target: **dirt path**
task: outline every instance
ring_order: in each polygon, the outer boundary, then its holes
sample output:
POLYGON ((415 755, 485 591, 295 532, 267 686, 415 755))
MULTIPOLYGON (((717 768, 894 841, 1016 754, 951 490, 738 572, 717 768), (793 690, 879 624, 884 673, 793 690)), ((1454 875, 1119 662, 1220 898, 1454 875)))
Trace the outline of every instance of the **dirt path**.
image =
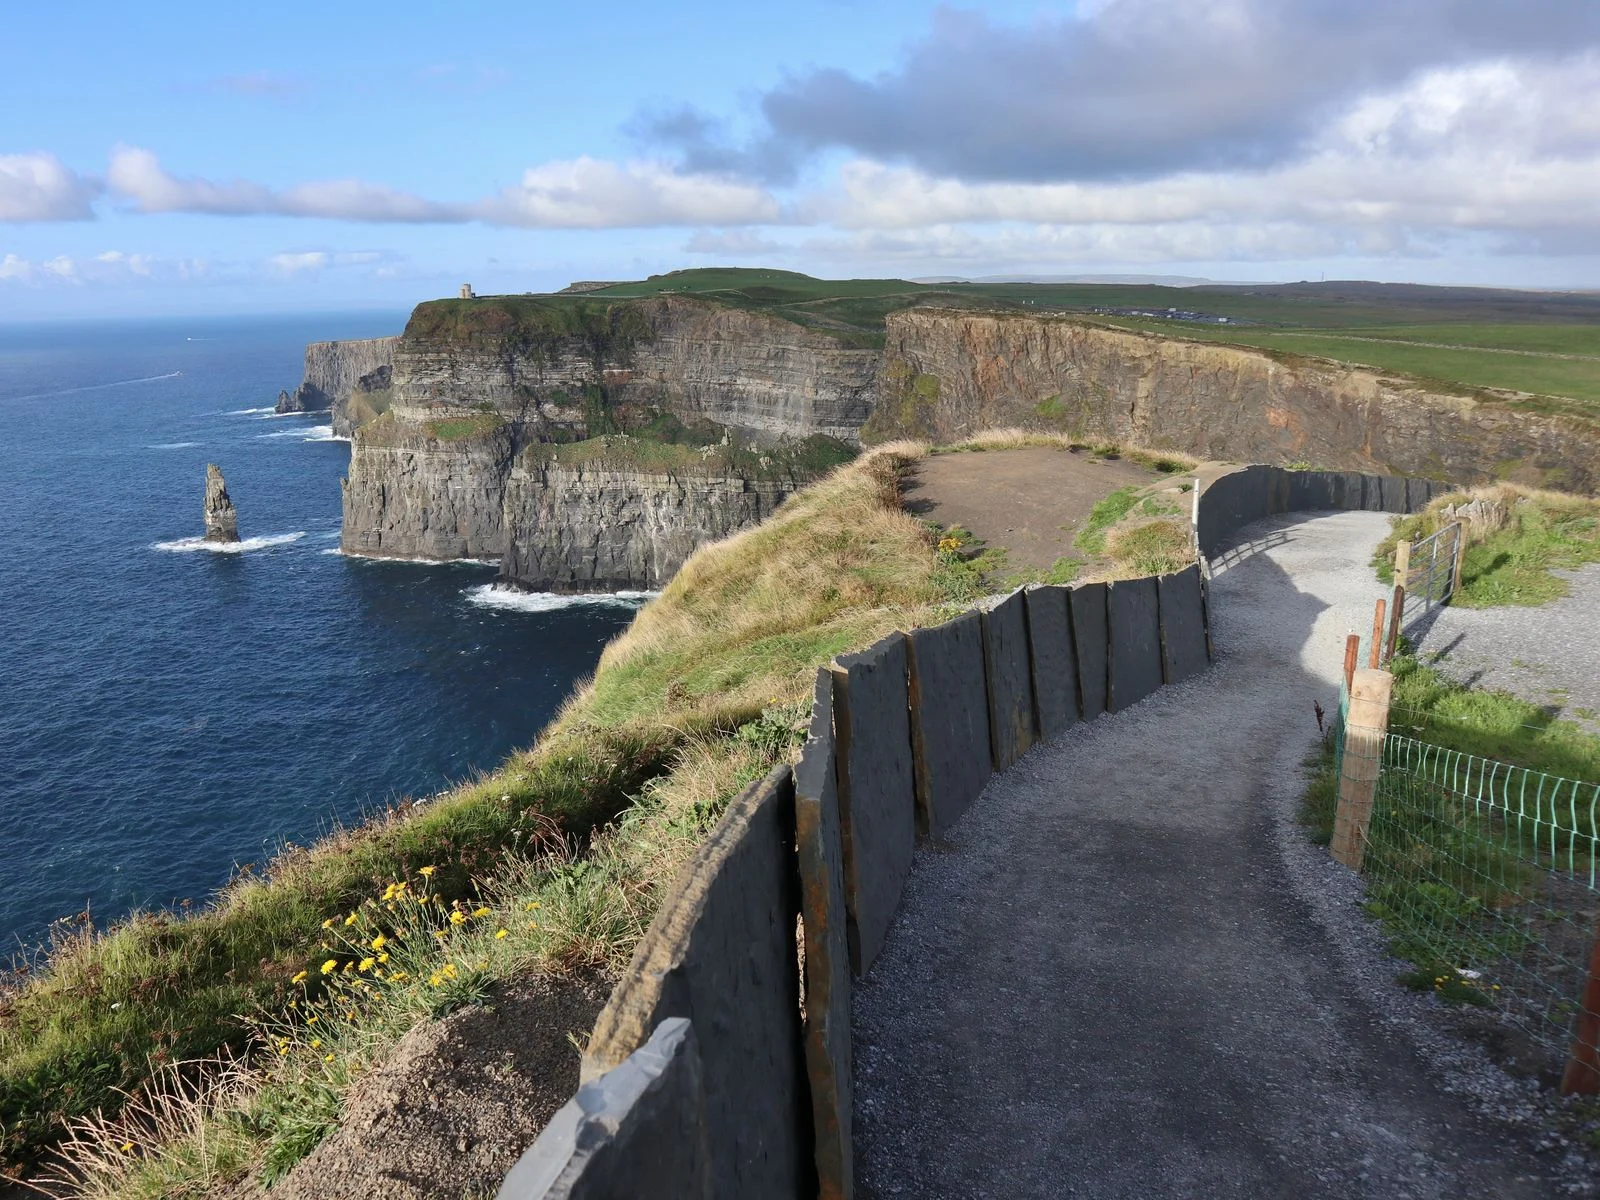
POLYGON ((906 509, 918 516, 947 528, 959 525, 988 546, 1006 548, 1011 564, 1048 569, 1061 557, 1082 555, 1073 548, 1073 539, 1097 501, 1123 486, 1143 486, 1164 478, 1159 473, 1120 459, 1096 459, 1085 453, 1042 447, 938 454, 925 458, 903 488, 906 509))
POLYGON ((1276 523, 1254 554, 1233 556, 1213 587, 1220 662, 1210 673, 1040 747, 991 785, 944 844, 921 853, 886 951, 856 993, 858 1195, 936 1197, 1527 1197, 1557 1194, 1542 1165, 1438 1088, 1388 1007, 1414 1003, 1392 985, 1392 967, 1363 978, 1350 963, 1375 960, 1352 876, 1305 842, 1292 817, 1302 785, 1299 765, 1317 733, 1312 702, 1333 710, 1343 634, 1366 619, 1375 589, 1362 567, 1389 524, 1381 514, 1347 513, 1276 523))

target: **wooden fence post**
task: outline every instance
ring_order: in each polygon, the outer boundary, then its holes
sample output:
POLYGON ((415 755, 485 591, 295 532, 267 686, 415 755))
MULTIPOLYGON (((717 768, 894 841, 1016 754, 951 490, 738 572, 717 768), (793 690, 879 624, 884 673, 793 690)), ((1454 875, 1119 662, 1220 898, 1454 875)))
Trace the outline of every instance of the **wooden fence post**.
POLYGON ((1347 635, 1345 651, 1344 668, 1345 693, 1349 694, 1352 684, 1353 676, 1358 667, 1360 644, 1360 638, 1359 634, 1352 632, 1347 635))
POLYGON ((1376 602, 1371 641, 1369 647, 1369 656, 1368 668, 1376 670, 1381 666, 1385 632, 1386 600, 1380 597, 1376 602))
POLYGON ((1600 923, 1598 923, 1592 947, 1588 975, 1574 1029, 1573 1040, 1561 1084, 1561 1094, 1600 1094, 1600 923))
POLYGON ((1385 657, 1385 663, 1391 660, 1395 655, 1400 634, 1405 601, 1406 590, 1404 585, 1397 584, 1394 589, 1385 657))
POLYGON ((1454 559, 1452 570, 1451 594, 1452 596, 1460 589, 1461 581, 1462 567, 1464 556, 1464 525, 1459 521, 1453 524, 1455 529, 1454 559))
POLYGON ((1385 671, 1367 669, 1356 671, 1352 684, 1344 735, 1341 772, 1333 835, 1330 850, 1336 860, 1358 872, 1361 867, 1380 774, 1382 749, 1386 732, 1394 677, 1385 671))
POLYGON ((1396 546, 1394 566, 1394 583, 1403 586, 1409 586, 1410 559, 1412 546, 1409 540, 1401 539, 1396 546))

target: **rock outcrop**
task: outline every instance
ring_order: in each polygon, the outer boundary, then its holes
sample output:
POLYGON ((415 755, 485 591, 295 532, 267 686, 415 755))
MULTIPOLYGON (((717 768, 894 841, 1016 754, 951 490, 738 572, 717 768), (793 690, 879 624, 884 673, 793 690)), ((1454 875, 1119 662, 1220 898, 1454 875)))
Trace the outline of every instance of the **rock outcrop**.
POLYGON ((237 514, 227 490, 222 471, 214 464, 208 464, 206 470, 206 482, 204 500, 204 540, 208 542, 233 543, 240 541, 237 526, 237 514))
POLYGON ((1376 370, 1231 346, 1115 330, 1063 317, 1014 316, 913 308, 889 315, 876 413, 864 433, 869 439, 909 436, 948 441, 988 428, 1020 426, 1186 452, 1202 458, 1275 463, 1303 462, 1328 468, 1411 475, 1462 483, 1500 478, 1590 493, 1600 488, 1600 442, 1590 424, 1518 408, 1519 397, 1503 393, 1434 391, 1376 370))
POLYGON ((362 379, 391 366, 398 337, 390 336, 381 338, 310 343, 306 348, 303 380, 293 392, 280 391, 276 406, 277 413, 323 411, 349 398, 362 379))

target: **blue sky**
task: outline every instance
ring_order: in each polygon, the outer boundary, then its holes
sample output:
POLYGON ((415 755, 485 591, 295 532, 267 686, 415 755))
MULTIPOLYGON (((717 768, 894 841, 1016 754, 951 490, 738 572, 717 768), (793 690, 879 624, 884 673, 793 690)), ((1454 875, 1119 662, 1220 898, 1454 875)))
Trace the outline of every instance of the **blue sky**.
POLYGON ((1174 274, 1230 279, 1356 278, 1600 288, 1600 6, 1586 0, 1133 0, 956 7, 909 2, 543 4, 277 4, 233 10, 211 4, 16 6, 7 14, 8 68, 0 77, 0 318, 405 306, 471 279, 480 292, 548 290, 576 278, 626 278, 691 265, 773 265, 825 275, 1174 274))

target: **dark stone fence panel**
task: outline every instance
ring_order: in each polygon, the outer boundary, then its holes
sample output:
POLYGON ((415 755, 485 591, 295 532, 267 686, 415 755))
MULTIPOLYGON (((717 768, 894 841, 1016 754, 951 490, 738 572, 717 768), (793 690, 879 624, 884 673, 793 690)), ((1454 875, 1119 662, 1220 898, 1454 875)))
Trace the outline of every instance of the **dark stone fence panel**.
POLYGON ((1100 582, 1073 587, 1069 598, 1081 702, 1081 714, 1083 721, 1093 720, 1107 711, 1109 631, 1107 621, 1107 603, 1108 585, 1100 582))
POLYGON ((865 973, 880 950, 910 869, 915 845, 916 807, 909 707, 908 660, 905 635, 896 632, 865 651, 838 659, 833 669, 833 697, 849 942, 852 965, 858 975, 865 973))
POLYGON ((1070 588, 1042 584, 1025 590, 1037 736, 1042 740, 1054 738, 1080 719, 1077 656, 1071 624, 1070 588))
POLYGON ((1108 599, 1109 649, 1109 709, 1119 712, 1154 693, 1163 683, 1158 585, 1155 576, 1136 579, 1115 581, 1109 585, 1108 599))
POLYGON ((1266 517, 1296 511, 1362 510, 1401 514, 1419 511, 1434 497, 1455 489, 1451 485, 1421 479, 1342 472, 1293 470, 1272 466, 1252 465, 1219 477, 1201 491, 1196 532, 1200 552, 1208 558, 1224 548, 1240 528, 1266 517))
POLYGON ((954 824, 981 792, 991 773, 990 719, 983 624, 979 614, 972 611, 936 627, 918 629, 906 634, 909 647, 909 686, 913 755, 920 831, 937 836, 954 824))
POLYGON ((1033 744, 1035 724, 1031 661, 1025 593, 1018 591, 981 611, 984 657, 987 676, 991 758, 995 771, 1002 771, 1014 764, 1033 744))

